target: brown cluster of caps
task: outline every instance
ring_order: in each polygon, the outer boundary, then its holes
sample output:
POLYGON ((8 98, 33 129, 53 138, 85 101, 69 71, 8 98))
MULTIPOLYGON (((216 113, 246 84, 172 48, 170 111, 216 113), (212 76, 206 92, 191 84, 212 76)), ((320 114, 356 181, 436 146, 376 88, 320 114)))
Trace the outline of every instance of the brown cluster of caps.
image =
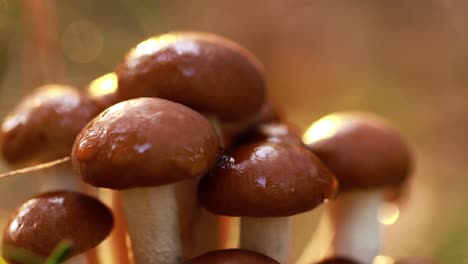
MULTIPOLYGON (((252 54, 235 43, 215 35, 203 33, 171 33, 148 39, 134 47, 126 56, 111 77, 118 81, 113 90, 103 94, 86 94, 66 86, 53 85, 45 86, 35 91, 13 110, 3 122, 0 136, 2 154, 9 163, 16 164, 44 162, 71 155, 74 171, 89 185, 119 190, 165 185, 202 176, 198 193, 201 204, 214 214, 257 218, 289 216, 307 211, 336 196, 339 182, 341 190, 349 190, 398 185, 406 179, 411 168, 410 153, 403 139, 388 124, 373 116, 365 114, 341 114, 332 116, 338 121, 326 135, 316 132, 303 144, 300 130, 281 119, 277 111, 265 98, 266 85, 262 66, 252 54)), ((56 192, 36 196, 21 206, 6 227, 3 244, 24 248, 46 257, 62 238, 74 238, 74 255, 95 246, 106 237, 112 226, 112 216, 109 210, 94 198, 74 193, 56 192)), ((279 263, 258 253, 241 250, 228 250, 205 254, 185 263, 279 263)), ((354 263, 336 259, 325 263, 354 263)))

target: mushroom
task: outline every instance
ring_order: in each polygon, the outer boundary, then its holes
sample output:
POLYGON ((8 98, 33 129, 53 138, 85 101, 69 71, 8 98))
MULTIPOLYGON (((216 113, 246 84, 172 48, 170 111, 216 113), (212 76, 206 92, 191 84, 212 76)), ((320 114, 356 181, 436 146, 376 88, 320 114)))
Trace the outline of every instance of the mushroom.
POLYGON ((338 179, 342 192, 336 200, 329 204, 331 217, 334 225, 335 234, 332 244, 332 254, 349 257, 365 263, 371 263, 380 250, 380 238, 379 223, 377 219, 378 208, 382 200, 384 188, 402 184, 409 176, 412 164, 409 147, 399 133, 386 121, 372 114, 360 112, 345 112, 332 114, 324 117, 313 124, 304 135, 303 139, 310 149, 314 153, 334 172, 338 179))
POLYGON ((271 257, 281 263, 288 263, 290 255, 290 216, 313 209, 325 200, 334 196, 337 188, 337 182, 331 172, 323 165, 319 159, 304 147, 280 142, 254 142, 240 147, 234 150, 228 155, 224 155, 213 171, 202 179, 199 186, 199 196, 202 205, 210 211, 220 215, 241 217, 241 248, 256 251, 271 257))
POLYGON ((104 205, 95 198, 83 194, 67 191, 59 191, 40 194, 24 202, 12 215, 3 232, 2 250, 2 254, 5 259, 11 263, 15 263, 14 253, 14 249, 21 249, 44 258, 51 254, 54 249, 61 241, 66 240, 71 241, 73 246, 70 257, 80 254, 98 245, 111 231, 113 224, 113 219, 111 211, 104 205))
MULTIPOLYGON (((118 77, 117 100, 124 100, 140 97, 156 97, 180 103, 204 114, 211 122, 220 136, 223 144, 225 142, 221 122, 230 122, 243 121, 256 114, 264 103, 265 89, 264 70, 260 62, 248 51, 236 43, 213 34, 196 32, 175 32, 152 37, 140 43, 132 49, 126 55, 115 71, 118 77)), ((199 178, 179 184, 177 188, 182 190, 183 196, 178 195, 179 205, 183 208, 182 225, 189 241, 193 241, 188 255, 197 254, 197 246, 201 252, 206 252, 210 245, 205 246, 206 242, 215 241, 219 236, 218 232, 219 227, 214 226, 212 220, 214 216, 201 209, 196 198, 196 191, 199 178), (211 232, 204 232, 203 237, 196 237, 199 232, 207 227, 211 232)))
POLYGON ((238 249, 223 249, 225 250, 220 250, 209 252, 195 258, 186 261, 182 264, 223 264, 227 263, 232 264, 279 264, 278 262, 266 256, 256 252, 246 250, 238 249))
POLYGON ((332 257, 325 259, 317 263, 318 264, 363 264, 365 263, 360 263, 355 261, 348 258, 340 257, 332 257))
POLYGON ((404 258, 398 259, 397 259, 394 264, 436 264, 436 262, 427 258, 408 257, 406 257, 404 258))
POLYGON ((227 39, 209 33, 180 32, 165 34, 150 38, 140 43, 128 53, 117 69, 118 83, 117 95, 119 100, 123 100, 140 97, 158 97, 183 104, 200 112, 207 113, 224 120, 242 120, 258 111, 264 102, 265 85, 263 67, 253 55, 239 45, 227 39))
POLYGON ((126 218, 136 264, 144 263, 173 264, 180 263, 182 255, 174 183, 204 175, 216 162, 220 155, 220 143, 217 134, 206 118, 194 111, 180 104, 157 98, 139 98, 122 102, 110 107, 89 123, 77 137, 72 153, 72 162, 76 173, 92 186, 121 190, 123 207, 126 218))
MULTIPOLYGON (((98 107, 86 96, 72 87, 61 85, 46 85, 35 90, 18 104, 13 111, 9 113, 2 124, 0 136, 1 146, 1 151, 5 160, 12 165, 34 165, 39 163, 46 162, 69 156, 76 136, 83 127, 95 116, 99 113, 98 107)), ((67 189, 84 191, 83 182, 72 173, 70 162, 56 167, 43 174, 40 181, 42 191, 67 189)))

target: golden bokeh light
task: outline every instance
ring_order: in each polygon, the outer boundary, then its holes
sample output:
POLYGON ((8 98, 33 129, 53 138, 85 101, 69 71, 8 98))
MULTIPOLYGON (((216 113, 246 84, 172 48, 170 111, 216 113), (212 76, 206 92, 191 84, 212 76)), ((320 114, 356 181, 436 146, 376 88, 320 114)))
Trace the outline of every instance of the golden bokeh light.
POLYGON ((391 225, 395 223, 398 219, 400 214, 400 212, 399 208, 396 203, 388 202, 384 202, 380 207, 378 211, 378 219, 381 224, 386 225, 391 225))
POLYGON ((372 264, 394 264, 395 262, 396 261, 392 258, 388 256, 380 255, 379 255, 375 257, 372 264))
POLYGON ((302 138, 305 144, 310 144, 329 137, 333 136, 336 132, 338 127, 343 119, 339 116, 335 114, 331 114, 319 120, 314 123, 307 129, 302 138))
POLYGON ((118 81, 117 76, 116 74, 112 72, 104 75, 96 79, 91 82, 88 88, 88 92, 91 96, 96 97, 98 97, 114 93, 116 90, 118 85, 118 81))
POLYGON ((94 61, 101 53, 103 46, 103 40, 102 33, 94 23, 83 20, 79 20, 73 22, 67 26, 61 38, 62 51, 72 61, 85 64, 94 61))

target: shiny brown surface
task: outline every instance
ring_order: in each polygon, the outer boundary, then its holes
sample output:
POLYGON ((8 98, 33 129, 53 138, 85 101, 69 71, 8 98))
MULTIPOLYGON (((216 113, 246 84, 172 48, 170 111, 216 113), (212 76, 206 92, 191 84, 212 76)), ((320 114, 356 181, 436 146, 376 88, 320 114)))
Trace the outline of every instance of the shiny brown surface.
POLYGON ((129 52, 116 70, 119 79, 117 93, 120 101, 138 97, 156 97, 171 100, 188 106, 198 111, 213 114, 222 119, 233 120, 243 119, 257 111, 264 101, 265 85, 262 66, 252 54, 237 44, 226 39, 208 33, 170 33, 151 38, 141 43, 129 52))
POLYGON ((394 264, 437 264, 437 262, 430 260, 426 258, 407 257, 406 257, 405 258, 397 259, 394 264))
POLYGON ((380 187, 384 187, 401 184, 410 174, 412 166, 412 157, 408 146, 399 133, 386 121, 372 114, 359 112, 330 114, 330 120, 334 120, 333 128, 326 135, 307 145, 336 175, 340 184, 340 189, 343 190, 380 187))
POLYGON ((317 263, 318 264, 364 264, 362 263, 358 263, 358 262, 347 258, 341 257, 330 257, 332 258, 328 258, 317 263))
POLYGON ((4 229, 3 238, 3 256, 6 252, 5 247, 8 246, 25 249, 32 253, 42 256, 48 256, 57 245, 60 242, 65 239, 71 240, 73 244, 73 250, 71 255, 76 255, 86 251, 98 245, 111 231, 113 224, 113 217, 111 211, 104 205, 94 198, 82 194, 70 192, 49 192, 37 196, 30 199, 21 205, 14 213, 4 229))
POLYGON ((0 137, 2 154, 5 160, 12 164, 23 163, 45 162, 64 157, 70 155, 71 149, 76 136, 83 127, 95 116, 99 113, 96 105, 82 93, 70 87, 61 85, 48 85, 38 88, 20 102, 13 111, 11 111, 5 119, 2 124, 0 137))
POLYGON ((334 197, 337 190, 337 181, 330 171, 322 164, 318 158, 304 147, 282 143, 258 142, 243 146, 233 151, 231 156, 225 155, 218 163, 213 172, 203 178, 199 186, 199 195, 202 205, 209 210, 216 214, 232 216, 261 217, 288 216, 307 211, 314 208, 328 198, 334 197))
POLYGON ((241 136, 236 144, 241 145, 251 142, 258 141, 281 142, 303 146, 303 143, 301 137, 301 132, 299 128, 290 123, 282 122, 276 122, 272 123, 267 123, 261 124, 251 129, 245 133, 241 136))
POLYGON ((90 99, 96 103, 100 108, 100 110, 103 110, 119 102, 120 102, 117 97, 117 87, 118 83, 116 74, 112 72, 99 77, 90 82, 86 88, 86 93, 90 99))
POLYGON ((239 249, 224 249, 226 250, 221 250, 209 252, 195 258, 186 261, 184 264, 279 264, 278 262, 262 254, 251 251, 239 249))
POLYGON ((74 169, 85 181, 94 186, 116 189, 161 185, 195 177, 205 174, 216 162, 220 154, 220 143, 217 134, 206 118, 194 111, 180 104, 157 98, 139 98, 119 103, 107 109, 89 123, 78 136, 72 152, 72 160, 74 169))

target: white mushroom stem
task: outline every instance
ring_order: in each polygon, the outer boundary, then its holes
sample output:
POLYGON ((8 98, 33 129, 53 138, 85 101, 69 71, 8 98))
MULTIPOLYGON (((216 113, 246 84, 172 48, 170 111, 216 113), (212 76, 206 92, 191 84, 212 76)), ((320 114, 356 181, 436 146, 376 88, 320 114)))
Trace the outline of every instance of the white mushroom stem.
POLYGON ((291 237, 292 232, 291 217, 274 217, 258 218, 242 217, 241 220, 240 248, 255 251, 266 255, 274 259, 283 264, 288 263, 290 259, 292 242, 291 237))
POLYGON ((352 258, 363 263, 372 263, 374 257, 378 255, 380 250, 380 227, 377 216, 379 206, 382 200, 382 193, 378 190, 365 190, 361 191, 344 192, 334 201, 330 202, 330 216, 335 232, 332 242, 331 254, 335 256, 344 256, 352 258))
POLYGON ((174 184, 163 185, 163 186, 144 188, 137 188, 122 191, 122 202, 133 251, 134 264, 180 264, 182 259, 182 246, 180 237, 179 226, 175 188, 174 184))
POLYGON ((41 175, 39 180, 40 184, 40 191, 42 192, 62 190, 75 191, 82 193, 86 192, 86 188, 84 183, 80 177, 76 176, 73 172, 70 161, 69 162, 48 168, 45 170, 41 171, 42 175, 41 175))

